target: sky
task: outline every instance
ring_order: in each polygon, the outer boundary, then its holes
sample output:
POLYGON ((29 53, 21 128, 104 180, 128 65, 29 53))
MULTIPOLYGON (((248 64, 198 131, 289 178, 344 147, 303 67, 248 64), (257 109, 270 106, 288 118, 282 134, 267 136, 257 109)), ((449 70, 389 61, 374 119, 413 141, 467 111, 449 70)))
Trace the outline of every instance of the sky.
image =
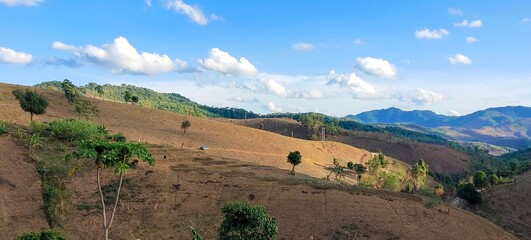
POLYGON ((0 82, 27 85, 33 85, 44 81, 70 79, 75 85, 84 85, 90 82, 101 84, 130 84, 163 92, 175 92, 201 104, 212 106, 244 108, 258 113, 287 112, 318 112, 339 117, 371 110, 397 107, 406 110, 430 110, 447 115, 462 115, 487 108, 511 105, 531 106, 531 0, 477 1, 468 0, 442 1, 398 0, 394 1, 364 0, 353 1, 341 0, 270 0, 266 1, 148 0, 71 1, 63 0, 0 0, 0 82))

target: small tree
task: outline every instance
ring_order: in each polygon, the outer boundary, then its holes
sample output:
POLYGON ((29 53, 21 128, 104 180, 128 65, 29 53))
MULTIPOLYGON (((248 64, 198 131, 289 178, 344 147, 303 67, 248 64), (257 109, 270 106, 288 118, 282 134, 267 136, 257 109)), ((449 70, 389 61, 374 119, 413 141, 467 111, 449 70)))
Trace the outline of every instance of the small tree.
POLYGON ((79 97, 79 93, 76 88, 70 80, 66 79, 61 83, 61 87, 64 93, 67 100, 70 104, 74 104, 78 99, 79 97))
POLYGON ((126 103, 130 102, 132 97, 132 93, 131 92, 127 90, 128 91, 125 91, 124 95, 124 99, 126 103))
POLYGON ((184 121, 183 121, 181 125, 181 130, 182 128, 185 135, 187 129, 191 126, 191 122, 187 120, 186 120, 184 121))
POLYGON ((345 179, 345 167, 340 164, 340 160, 336 158, 334 158, 333 161, 333 165, 330 169, 330 173, 327 177, 328 181, 333 173, 335 175, 335 179, 338 183, 339 182, 341 178, 345 179))
POLYGON ((488 178, 486 173, 482 171, 478 171, 474 176, 473 178, 473 182, 476 188, 483 188, 487 186, 488 184, 488 178))
POLYGON ((380 163, 380 165, 383 169, 384 168, 388 165, 389 161, 388 160, 382 152, 380 152, 376 155, 380 163))
POLYGON ((417 162, 417 163, 413 165, 411 171, 414 182, 415 190, 417 190, 421 187, 426 183, 428 169, 429 167, 422 159, 417 162))
POLYGON ((494 186, 498 184, 499 182, 499 177, 494 173, 488 176, 488 181, 491 186, 494 186))
POLYGON ((103 226, 105 233, 105 240, 109 240, 109 231, 112 225, 117 206, 119 199, 123 179, 123 175, 130 167, 131 158, 135 155, 152 166, 156 163, 154 159, 143 144, 133 143, 112 142, 98 141, 82 141, 79 145, 78 149, 70 155, 68 158, 72 157, 90 159, 94 159, 97 172, 97 185, 100 197, 102 208, 103 226), (101 170, 105 168, 110 168, 114 169, 114 172, 119 174, 119 182, 114 205, 109 222, 107 219, 106 209, 101 184, 101 170))
POLYGON ((135 96, 133 96, 132 95, 131 100, 134 104, 137 104, 139 101, 139 97, 135 96))
POLYGON ((33 91, 26 90, 22 91, 23 90, 15 89, 12 93, 19 102, 21 108, 26 112, 30 112, 30 121, 33 121, 33 115, 41 115, 46 113, 46 109, 48 105, 48 102, 45 97, 33 91))
POLYGON ((246 203, 229 203, 224 205, 222 211, 224 215, 224 220, 221 225, 218 240, 245 240, 249 239, 258 240, 272 240, 276 239, 276 235, 279 233, 274 218, 268 215, 264 207, 262 206, 253 205, 246 203))
POLYGON ((287 162, 293 165, 291 172, 292 175, 295 175, 295 169, 294 171, 295 166, 301 163, 301 159, 302 157, 299 151, 293 151, 295 152, 290 152, 287 157, 287 162))
POLYGON ((458 188, 457 195, 462 198, 466 200, 472 204, 477 204, 482 202, 482 200, 481 193, 477 192, 475 187, 472 183, 468 183, 466 184, 462 184, 458 185, 458 188))
POLYGON ((347 167, 351 170, 355 171, 357 175, 358 186, 360 185, 360 181, 362 177, 363 174, 366 173, 366 168, 363 164, 359 164, 359 163, 354 164, 351 162, 350 161, 347 165, 347 167))
POLYGON ((101 99, 102 97, 102 96, 104 93, 103 86, 99 85, 98 84, 95 88, 95 89, 97 93, 100 97, 101 99))
POLYGON ((21 236, 17 237, 16 240, 66 240, 66 238, 62 236, 58 233, 50 229, 48 230, 44 230, 39 233, 35 232, 30 232, 26 233, 21 236))
POLYGON ((373 158, 366 163, 369 172, 374 174, 378 172, 382 166, 381 163, 380 159, 379 159, 378 155, 374 155, 373 158))
POLYGON ((98 111, 97 107, 90 102, 90 101, 83 99, 77 99, 74 106, 74 110, 79 114, 79 119, 82 116, 86 117, 88 120, 88 116, 91 115, 97 115, 98 111))

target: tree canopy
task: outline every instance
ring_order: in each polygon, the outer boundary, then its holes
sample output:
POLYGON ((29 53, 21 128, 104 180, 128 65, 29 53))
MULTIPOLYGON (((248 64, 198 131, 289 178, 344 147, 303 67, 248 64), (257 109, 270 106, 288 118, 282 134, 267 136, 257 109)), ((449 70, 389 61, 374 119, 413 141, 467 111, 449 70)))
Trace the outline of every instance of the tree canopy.
POLYGON ((48 102, 45 97, 41 95, 34 91, 31 91, 27 89, 23 90, 17 89, 12 91, 12 93, 19 102, 21 108, 25 111, 30 113, 30 121, 33 121, 33 115, 41 115, 45 113, 48 106, 48 102))
POLYGON ((218 240, 247 240, 251 239, 256 240, 275 240, 278 233, 278 230, 274 218, 268 215, 264 207, 257 205, 253 205, 243 202, 241 203, 229 203, 225 205, 222 210, 224 217, 224 219, 221 225, 218 240))
POLYGON ((287 162, 293 165, 291 172, 292 175, 296 174, 295 173, 295 169, 294 171, 295 166, 301 163, 302 156, 301 155, 299 151, 293 151, 295 152, 290 152, 287 157, 287 162))

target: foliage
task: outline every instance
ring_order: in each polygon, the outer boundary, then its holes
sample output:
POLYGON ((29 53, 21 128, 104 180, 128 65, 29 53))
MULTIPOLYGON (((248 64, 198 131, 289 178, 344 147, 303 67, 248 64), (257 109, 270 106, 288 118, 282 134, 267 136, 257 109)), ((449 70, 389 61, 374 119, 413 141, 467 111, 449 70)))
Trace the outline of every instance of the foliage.
POLYGON ((24 91, 17 89, 12 91, 12 93, 19 102, 21 108, 26 112, 30 112, 30 121, 33 121, 33 115, 41 115, 45 113, 48 106, 48 102, 45 97, 37 93, 37 92, 26 89, 24 91))
POLYGON ((60 119, 54 120, 49 124, 49 129, 53 137, 59 140, 63 140, 72 142, 76 141, 85 140, 92 140, 103 139, 106 134, 98 125, 93 124, 89 122, 81 121, 73 119, 60 119))
POLYGON ((418 194, 422 195, 423 196, 434 198, 438 197, 435 192, 435 189, 428 186, 421 186, 418 190, 418 194))
POLYGON ((49 230, 44 230, 39 233, 33 232, 26 233, 21 236, 17 237, 16 240, 65 240, 67 239, 60 234, 54 231, 55 230, 47 229, 49 230))
POLYGON ((474 175, 473 180, 475 187, 479 188, 483 188, 487 186, 488 186, 489 181, 486 173, 482 171, 479 171, 474 175))
POLYGON ((3 122, 0 121, 0 136, 4 134, 5 133, 7 133, 7 125, 3 122))
POLYGON ((382 182, 382 188, 385 189, 393 191, 399 191, 401 187, 400 184, 400 180, 399 176, 395 173, 389 172, 384 172, 381 174, 382 182))
POLYGON ((33 133, 35 134, 30 135, 28 139, 27 138, 27 142, 26 146, 28 147, 30 154, 33 153, 36 147, 42 147, 42 145, 43 141, 47 138, 42 137, 37 133, 33 133))
POLYGON ((61 84, 61 88, 64 93, 67 100, 70 104, 75 104, 78 99, 80 96, 80 94, 78 90, 74 84, 69 80, 68 79, 64 79, 64 80, 61 84))
POLYGON ((192 227, 190 227, 192 232, 192 240, 203 240, 203 238, 199 233, 197 230, 192 227))
POLYGON ((422 187, 426 183, 427 175, 429 166, 422 159, 412 166, 411 172, 414 182, 414 186, 417 191, 420 187, 422 187))
POLYGON ((223 107, 217 107, 201 106, 201 109, 203 109, 216 116, 233 119, 244 119, 259 118, 261 114, 257 114, 251 111, 247 111, 247 110, 241 108, 223 107))
POLYGON ((133 103, 138 103, 139 101, 139 97, 137 96, 133 96, 132 95, 131 100, 133 103))
POLYGON ((316 140, 318 139, 320 135, 321 129, 324 125, 324 115, 315 113, 308 113, 302 115, 300 120, 303 126, 306 127, 307 132, 310 139, 316 140))
POLYGON ((372 158, 365 164, 367 164, 367 168, 369 172, 373 174, 377 173, 382 166, 381 162, 377 155, 376 155, 372 158))
POLYGON ((333 161, 333 165, 330 169, 330 173, 327 177, 328 181, 333 173, 335 176, 335 181, 339 182, 341 178, 345 179, 345 167, 340 164, 340 160, 336 158, 334 158, 333 161))
POLYGON ((390 133, 395 136, 400 138, 404 138, 412 140, 418 142, 434 144, 443 145, 448 145, 449 141, 445 138, 439 135, 433 134, 429 134, 416 131, 409 130, 401 127, 392 126, 388 126, 383 128, 386 132, 390 133))
POLYGON ((122 143, 126 142, 126 137, 122 134, 124 133, 119 132, 119 133, 114 134, 108 137, 108 139, 116 142, 122 142, 122 143))
POLYGON ((355 164, 351 162, 348 162, 347 164, 347 168, 356 172, 358 181, 358 185, 360 184, 360 180, 361 180, 363 174, 366 173, 366 167, 362 164, 357 163, 355 164))
POLYGON ((439 184, 434 188, 434 192, 436 196, 441 197, 444 193, 444 187, 440 184, 439 184))
POLYGON ((242 203, 231 203, 225 204, 222 210, 224 216, 224 220, 221 225, 218 240, 246 240, 250 239, 257 240, 271 240, 276 239, 276 235, 279 233, 274 218, 268 215, 264 207, 262 206, 252 205, 244 202, 242 203))
POLYGON ((131 91, 127 90, 124 92, 124 101, 126 102, 130 102, 132 97, 132 95, 131 91))
POLYGON ((299 151, 293 151, 295 152, 290 152, 287 157, 287 162, 293 165, 291 172, 292 175, 296 174, 295 173, 295 169, 294 171, 295 166, 296 166, 301 163, 302 156, 301 155, 299 151))
POLYGON ((74 109, 76 113, 77 113, 81 116, 88 118, 89 115, 97 115, 99 109, 88 100, 79 98, 80 99, 77 99, 74 105, 74 109))
POLYGON ((183 129, 183 132, 186 133, 186 130, 191 126, 191 122, 188 120, 186 120, 182 122, 181 125, 181 129, 183 129))
POLYGON ((481 193, 477 191, 476 190, 475 186, 471 183, 465 183, 467 184, 462 184, 458 185, 458 188, 457 195, 462 198, 466 200, 472 204, 477 204, 482 202, 482 200, 481 193))
POLYGON ((488 181, 491 186, 493 186, 498 185, 498 184, 500 181, 499 177, 495 174, 493 173, 488 176, 488 181))

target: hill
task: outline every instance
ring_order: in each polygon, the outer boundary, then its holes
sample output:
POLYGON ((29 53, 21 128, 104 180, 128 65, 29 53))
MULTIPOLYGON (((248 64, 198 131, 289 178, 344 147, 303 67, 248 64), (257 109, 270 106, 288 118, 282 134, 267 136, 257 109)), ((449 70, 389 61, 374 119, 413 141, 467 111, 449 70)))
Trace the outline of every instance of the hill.
MULTIPOLYGON (((205 239, 214 239, 222 218, 220 210, 224 203, 234 201, 246 201, 264 205, 279 225, 279 239, 346 239, 354 237, 361 239, 516 239, 512 235, 485 219, 458 209, 449 210, 446 206, 428 208, 422 198, 408 194, 358 188, 319 180, 327 171, 323 168, 330 165, 333 157, 359 162, 364 161, 367 151, 339 143, 308 141, 284 136, 256 129, 137 106, 93 99, 99 110, 99 115, 90 120, 103 125, 114 132, 123 132, 129 140, 148 142, 150 150, 158 162, 153 168, 141 164, 127 173, 123 193, 111 234, 111 239, 190 239, 189 226, 198 226, 205 239), (289 175, 290 166, 286 162, 287 151, 301 150, 304 159, 295 176, 289 175), (184 119, 191 121, 192 125, 185 134, 178 128, 184 119), (209 149, 204 151, 196 148, 201 145, 208 145, 209 149)), ((93 239, 100 230, 98 202, 95 186, 95 169, 86 169, 67 182, 72 197, 69 202, 65 203, 61 212, 61 227, 71 239, 93 239)), ((11 85, 0 84, 0 116, 3 121, 22 124, 28 124, 28 115, 22 111, 10 93, 15 87, 11 85)), ((40 89, 40 93, 44 94, 50 103, 47 114, 35 117, 39 121, 50 121, 56 118, 77 117, 71 113, 64 97, 60 92, 40 89)), ((13 180, 26 177, 18 172, 8 171, 1 177, 13 180)), ((108 187, 114 175, 108 173, 102 183, 108 187)), ((12 160, 1 157, 2 162, 12 160)), ((29 165, 26 170, 35 168, 29 165)))
POLYGON ((346 117, 365 123, 413 124, 430 128, 437 133, 441 133, 454 140, 469 141, 479 141, 491 144, 507 147, 521 149, 531 146, 531 108, 522 106, 509 106, 505 107, 490 108, 459 117, 439 115, 431 111, 404 111, 394 108, 370 111, 346 117))

